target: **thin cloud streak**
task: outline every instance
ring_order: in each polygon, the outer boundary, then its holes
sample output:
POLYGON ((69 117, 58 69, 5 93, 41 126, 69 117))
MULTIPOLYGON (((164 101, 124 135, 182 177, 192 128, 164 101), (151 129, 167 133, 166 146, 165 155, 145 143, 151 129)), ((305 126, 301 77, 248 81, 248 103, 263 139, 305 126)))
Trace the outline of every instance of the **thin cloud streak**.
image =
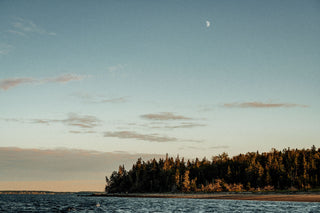
POLYGON ((188 128, 201 127, 208 126, 204 124, 192 123, 183 123, 178 125, 172 126, 164 126, 164 128, 170 128, 168 129, 174 128, 172 129, 179 128, 188 128))
POLYGON ((83 80, 86 76, 81 75, 69 74, 65 74, 57 77, 44 79, 44 82, 49 82, 62 83, 66 83, 72 81, 78 81, 83 80))
POLYGON ((172 125, 157 126, 149 125, 151 126, 146 126, 148 127, 156 129, 162 129, 160 128, 167 129, 173 129, 184 128, 188 128, 201 127, 208 126, 204 124, 192 123, 180 123, 182 124, 172 125))
POLYGON ((128 100, 124 97, 118 97, 120 98, 106 99, 99 101, 102 103, 123 103, 127 101, 128 100))
POLYGON ((124 69, 125 65, 119 64, 116 65, 108 67, 108 71, 112 73, 113 72, 119 71, 123 69, 124 69))
POLYGON ((128 98, 126 97, 107 98, 105 96, 101 96, 93 95, 86 93, 76 93, 71 96, 73 96, 81 99, 85 102, 90 103, 124 103, 128 101, 128 98))
POLYGON ((0 43, 0 57, 1 55, 5 55, 9 54, 14 47, 11 45, 4 43, 0 43))
POLYGON ((231 147, 225 145, 221 145, 219 146, 214 146, 203 148, 204 147, 194 146, 185 146, 179 148, 181 149, 191 149, 196 150, 211 149, 227 149, 231 147))
POLYGON ((179 115, 176 115, 171 112, 161 112, 163 113, 153 114, 147 114, 141 115, 142 118, 150 120, 163 120, 161 121, 168 120, 192 120, 192 118, 187 117, 179 115))
POLYGON ((272 103, 254 102, 244 102, 242 103, 227 103, 223 104, 224 107, 231 108, 278 108, 282 107, 286 108, 295 107, 308 107, 308 105, 295 104, 289 103, 272 103))
POLYGON ((19 18, 15 18, 15 21, 16 22, 12 23, 12 28, 13 26, 14 30, 8 30, 8 32, 18 35, 24 36, 27 34, 33 33, 45 35, 55 36, 57 34, 54 32, 50 32, 39 26, 32 21, 30 20, 24 19, 17 17, 19 18))
POLYGON ((4 118, 0 117, 0 121, 1 120, 8 122, 24 122, 20 119, 10 118, 4 118))
POLYGON ((49 120, 41 119, 34 119, 33 118, 32 123, 44 124, 48 124, 52 121, 49 120))
POLYGON ((22 36, 26 36, 26 34, 15 30, 8 30, 5 32, 7 32, 17 35, 22 36))
POLYGON ((69 133, 78 134, 89 134, 96 133, 96 131, 80 131, 73 130, 69 131, 69 133))
POLYGON ((178 139, 173 137, 161 136, 160 136, 157 134, 142 134, 132 131, 117 131, 115 132, 105 132, 104 137, 113 137, 121 139, 134 139, 146 141, 155 142, 173 142, 178 141, 178 139))
POLYGON ((28 77, 14 78, 0 79, 0 89, 3 90, 7 90, 16 87, 20 85, 27 84, 37 84, 46 83, 66 83, 72 81, 79 81, 87 77, 87 76, 72 74, 64 74, 62 75, 57 77, 41 79, 37 79, 28 77))
POLYGON ((7 90, 14 87, 18 86, 22 84, 32 83, 36 82, 36 80, 32 78, 8 78, 10 79, 6 79, 0 80, 0 89, 5 90, 7 90))
POLYGON ((75 126, 83 128, 91 128, 95 127, 99 124, 100 120, 94 116, 91 116, 87 115, 81 116, 77 114, 74 113, 70 113, 68 116, 68 118, 64 120, 60 120, 67 125, 71 126, 75 126))
POLYGON ((144 123, 137 123, 131 122, 133 123, 127 123, 127 125, 132 126, 136 126, 148 128, 153 129, 173 129, 186 128, 203 127, 208 126, 207 124, 190 122, 182 122, 170 125, 166 124, 168 123, 164 121, 154 121, 156 122, 144 123))
POLYGON ((9 122, 14 122, 27 123, 25 122, 36 124, 44 124, 49 125, 53 123, 61 123, 69 126, 78 127, 86 129, 90 129, 100 125, 101 122, 97 117, 88 115, 79 115, 75 113, 69 113, 67 118, 65 119, 29 119, 23 120, 25 119, 0 118, 2 120, 9 122))

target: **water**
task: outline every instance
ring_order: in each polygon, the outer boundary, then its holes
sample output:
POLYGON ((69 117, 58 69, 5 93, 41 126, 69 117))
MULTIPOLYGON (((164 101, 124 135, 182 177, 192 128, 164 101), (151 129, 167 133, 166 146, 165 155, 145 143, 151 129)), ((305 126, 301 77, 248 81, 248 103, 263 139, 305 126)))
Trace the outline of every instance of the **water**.
POLYGON ((223 200, 201 199, 179 199, 157 198, 127 198, 105 197, 80 197, 70 194, 72 195, 0 195, 0 212, 117 212, 121 213, 126 212, 206 212, 297 212, 301 213, 308 212, 320 212, 320 203, 298 202, 283 202, 261 201, 245 201, 223 200))

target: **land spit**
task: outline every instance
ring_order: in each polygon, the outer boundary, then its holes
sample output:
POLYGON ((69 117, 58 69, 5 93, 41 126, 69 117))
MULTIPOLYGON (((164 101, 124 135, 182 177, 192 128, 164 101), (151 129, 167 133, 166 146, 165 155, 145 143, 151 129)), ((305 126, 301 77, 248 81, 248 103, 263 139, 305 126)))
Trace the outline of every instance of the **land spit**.
POLYGON ((89 195, 83 195, 86 196, 113 197, 118 197, 139 198, 176 198, 199 199, 214 199, 237 200, 245 200, 268 201, 282 201, 305 202, 320 202, 320 193, 302 193, 297 193, 223 193, 203 194, 175 193, 97 193, 89 195))

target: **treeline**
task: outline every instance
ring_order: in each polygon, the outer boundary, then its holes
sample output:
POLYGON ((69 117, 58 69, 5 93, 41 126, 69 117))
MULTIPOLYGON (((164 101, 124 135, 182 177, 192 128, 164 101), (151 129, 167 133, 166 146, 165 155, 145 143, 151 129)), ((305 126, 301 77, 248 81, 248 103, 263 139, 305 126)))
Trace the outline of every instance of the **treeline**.
POLYGON ((320 148, 313 147, 310 149, 285 149, 281 151, 274 149, 266 153, 252 152, 235 156, 231 158, 225 153, 212 157, 211 161, 205 158, 201 160, 197 158, 192 161, 177 157, 173 158, 167 155, 165 159, 153 159, 146 162, 139 158, 130 171, 126 171, 124 166, 120 166, 118 171, 114 171, 111 175, 110 178, 106 177, 106 192, 112 193, 127 192, 131 193, 136 192, 201 192, 234 191, 266 191, 287 189, 290 190, 305 190, 320 187, 320 148))

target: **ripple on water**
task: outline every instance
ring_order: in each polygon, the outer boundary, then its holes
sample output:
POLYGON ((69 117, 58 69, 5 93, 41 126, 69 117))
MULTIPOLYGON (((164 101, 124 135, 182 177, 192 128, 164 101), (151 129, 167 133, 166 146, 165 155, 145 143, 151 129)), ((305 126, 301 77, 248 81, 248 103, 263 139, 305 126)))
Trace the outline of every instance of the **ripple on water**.
POLYGON ((5 212, 117 212, 121 213, 132 212, 207 212, 278 212, 311 212, 313 213, 320 212, 320 203, 285 202, 259 201, 246 201, 195 199, 178 199, 156 198, 127 198, 105 197, 79 197, 75 195, 0 195, 0 211, 5 212))

